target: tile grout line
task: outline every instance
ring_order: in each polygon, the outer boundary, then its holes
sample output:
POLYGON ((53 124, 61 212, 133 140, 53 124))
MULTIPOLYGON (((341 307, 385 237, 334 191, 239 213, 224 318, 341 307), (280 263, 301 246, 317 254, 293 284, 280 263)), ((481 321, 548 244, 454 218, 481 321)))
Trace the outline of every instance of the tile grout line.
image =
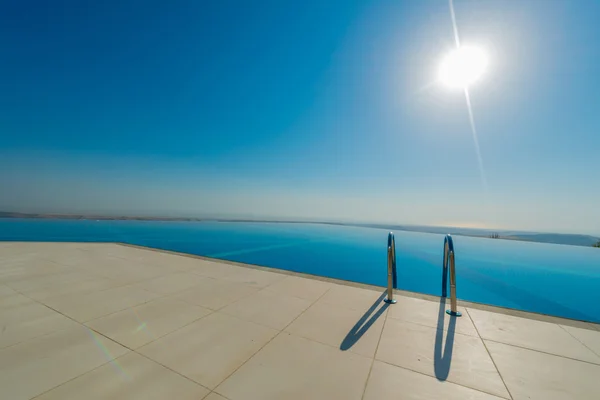
POLYGON ((109 361, 103 363, 91 369, 76 376, 65 381, 34 396, 29 400, 33 400, 48 393, 77 379, 87 374, 97 370, 118 359, 131 353, 132 351, 126 353, 109 361))
MULTIPOLYGON (((399 368, 413 372, 427 377, 436 379, 435 376, 430 375, 426 373, 403 366, 402 366, 383 360, 377 358, 377 351, 379 346, 379 342, 374 356, 374 360, 394 367, 399 368)), ((450 384, 463 387, 468 389, 501 398, 498 394, 491 393, 481 389, 468 386, 464 384, 453 381, 445 381, 450 384)), ((393 320, 401 322, 412 322, 406 321, 402 321, 395 318, 386 313, 386 318, 384 321, 384 326, 381 333, 380 340, 388 318, 390 318, 393 320)), ((470 335, 464 335, 466 336, 475 337, 470 335)), ((426 326, 425 324, 421 326, 426 326)), ((308 340, 313 340, 312 338, 308 340)), ((370 378, 370 371, 369 376, 370 378)))
MULTIPOLYGON (((448 329, 445 327, 440 328, 437 324, 435 327, 433 323, 429 324, 427 324, 419 322, 412 321, 407 319, 403 319, 391 316, 390 317, 391 319, 398 322, 421 326, 422 327, 426 327, 438 330, 441 330, 448 333, 448 329)), ((458 335, 468 337, 474 338, 478 338, 481 336, 477 335, 469 334, 461 332, 456 332, 455 330, 454 335, 458 335)))
POLYGON ((465 385, 465 384, 447 380, 443 381, 439 381, 435 376, 416 370, 403 366, 398 365, 384 360, 376 359, 376 361, 398 368, 413 372, 430 378, 436 379, 438 382, 450 384, 458 386, 489 395, 502 399, 509 400, 497 394, 492 393, 478 388, 474 388, 470 386, 465 385))
POLYGON ((226 400, 231 400, 228 397, 224 396, 223 395, 218 393, 214 390, 210 390, 210 392, 204 397, 200 400, 205 400, 212 394, 214 394, 220 397, 221 397, 226 400))
MULTIPOLYGON (((130 348, 108 337, 101 333, 94 330, 87 326, 83 323, 76 320, 45 304, 39 303, 43 306, 59 314, 81 326, 88 331, 92 331, 97 334, 103 337, 112 342, 116 343, 122 347, 130 351, 118 357, 114 357, 113 358, 111 354, 112 359, 105 362, 89 370, 77 375, 72 378, 65 381, 36 395, 32 399, 37 398, 41 396, 82 376, 86 374, 96 370, 108 364, 113 362, 119 358, 124 356, 134 351, 130 348)), ((41 337, 68 329, 69 328, 65 328, 46 333, 31 339, 41 338, 41 337)), ((29 297, 24 294, 21 293, 24 297, 29 297)), ((18 343, 24 343, 24 341, 18 343)))
POLYGON ((185 379, 203 388, 208 390, 210 392, 206 395, 208 396, 212 391, 211 389, 190 378, 167 366, 143 354, 136 351, 137 350, 132 350, 132 352, 154 363, 163 367, 173 373, 184 378, 185 379))
MULTIPOLYGON (((186 376, 174 370, 169 367, 158 362, 137 351, 136 350, 145 346, 141 346, 136 349, 133 349, 128 346, 117 341, 96 330, 89 327, 81 323, 80 323, 83 327, 96 334, 101 336, 110 341, 114 342, 130 351, 118 357, 114 357, 107 362, 102 364, 101 366, 111 363, 118 359, 131 353, 134 353, 147 359, 152 362, 153 362, 186 379, 208 390, 211 390, 206 387, 186 376)), ((61 385, 88 373, 100 367, 100 366, 75 377, 68 381, 61 384, 61 385)), ((213 313, 209 313, 186 325, 187 326, 213 313)), ((169 335, 165 333, 161 338, 167 335, 169 335)), ((154 342, 160 338, 153 340, 154 342)), ((184 328, 182 327, 177 330, 184 328)))
MULTIPOLYGON (((558 324, 557 325, 571 336, 585 347, 591 352, 597 356, 599 356, 600 358, 600 354, 597 353, 588 346, 582 341, 580 340, 574 335, 563 327, 562 325, 558 324)), ((600 364, 600 359, 599 362, 600 364)))
MULTIPOLYGON (((111 363, 115 360, 132 352, 133 352, 149 360, 194 383, 209 390, 211 390, 186 376, 181 374, 162 364, 152 359, 137 351, 135 351, 169 334, 179 330, 203 318, 213 314, 214 312, 205 315, 193 321, 186 325, 164 335, 136 349, 133 349, 124 344, 119 342, 88 326, 83 323, 76 320, 45 304, 41 304, 45 307, 67 318, 80 325, 84 328, 97 334, 121 346, 129 351, 129 352, 118 357, 114 357, 110 360, 90 370, 76 376, 35 396, 38 397, 47 392, 65 384, 105 365, 111 363)), ((67 329, 66 328, 47 333, 36 337, 37 338, 41 337, 67 329)), ((125 308, 130 310, 131 307, 125 308)))
POLYGON ((574 358, 566 356, 551 353, 544 351, 526 347, 491 339, 482 339, 482 340, 499 344, 512 347, 530 351, 551 356, 565 359, 573 361, 580 362, 596 366, 600 366, 600 362, 597 363, 589 361, 574 358))
POLYGON ((372 371, 378 350, 385 327, 388 318, 389 312, 389 307, 388 307, 385 312, 385 316, 380 334, 377 343, 371 362, 371 363, 365 382, 362 393, 361 400, 364 399, 366 392, 368 384, 372 371))
POLYGON ((484 346, 488 355, 494 366, 500 378, 510 397, 510 399, 514 399, 514 398, 507 385, 495 361, 492 356, 491 352, 489 350, 485 341, 481 335, 474 321, 471 317, 468 308, 465 307, 465 310, 468 316, 476 330, 479 337, 479 338, 484 346))
MULTIPOLYGON (((331 288, 328 288, 325 292, 318 297, 314 302, 297 316, 268 341, 262 346, 253 354, 245 361, 240 365, 230 374, 217 384, 213 390, 216 394, 221 395, 221 393, 217 392, 216 393, 216 389, 232 376, 247 363, 253 358, 265 347, 269 344, 283 332, 293 323, 308 310, 322 298, 327 293, 328 293, 331 288)), ((287 330, 285 333, 290 334, 287 330)), ((262 324, 258 326, 263 326, 262 324)))
MULTIPOLYGON (((131 350, 139 354, 142 354, 136 351, 155 342, 165 337, 166 336, 181 330, 198 321, 216 313, 217 312, 212 310, 208 309, 206 309, 210 311, 209 313, 202 316, 182 326, 178 327, 178 328, 152 340, 146 343, 131 350)), ((121 343, 115 340, 116 339, 110 339, 112 340, 120 344, 122 344, 121 343)))

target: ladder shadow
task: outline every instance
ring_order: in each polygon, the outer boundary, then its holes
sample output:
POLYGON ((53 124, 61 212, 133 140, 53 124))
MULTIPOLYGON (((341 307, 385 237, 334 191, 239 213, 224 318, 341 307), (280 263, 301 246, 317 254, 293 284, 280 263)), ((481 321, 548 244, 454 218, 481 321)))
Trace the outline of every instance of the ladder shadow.
POLYGON ((349 350, 368 330, 386 310, 390 304, 382 302, 386 295, 385 290, 374 303, 356 323, 347 334, 340 345, 340 350, 345 351, 349 350), (380 303, 384 304, 376 311, 375 311, 380 303))
POLYGON ((445 381, 448 377, 451 366, 456 323, 456 318, 458 317, 448 315, 450 319, 445 340, 445 344, 443 339, 444 333, 444 320, 447 314, 445 313, 446 303, 446 298, 442 297, 440 300, 434 350, 434 370, 436 378, 441 381, 445 381))

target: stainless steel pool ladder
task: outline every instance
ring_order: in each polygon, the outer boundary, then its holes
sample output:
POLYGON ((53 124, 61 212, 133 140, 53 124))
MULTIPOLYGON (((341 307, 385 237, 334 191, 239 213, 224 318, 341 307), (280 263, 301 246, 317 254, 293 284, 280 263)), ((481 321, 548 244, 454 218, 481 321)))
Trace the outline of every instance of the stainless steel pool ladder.
POLYGON ((442 277, 442 297, 447 297, 447 282, 448 272, 450 275, 450 286, 451 308, 445 312, 452 316, 460 317, 462 314, 457 309, 456 284, 455 258, 452 237, 448 233, 444 240, 443 276, 442 277))
POLYGON ((387 249, 388 273, 387 297, 384 301, 390 304, 394 304, 397 302, 393 297, 393 289, 397 287, 396 259, 395 238, 393 232, 388 233, 388 251, 387 249))

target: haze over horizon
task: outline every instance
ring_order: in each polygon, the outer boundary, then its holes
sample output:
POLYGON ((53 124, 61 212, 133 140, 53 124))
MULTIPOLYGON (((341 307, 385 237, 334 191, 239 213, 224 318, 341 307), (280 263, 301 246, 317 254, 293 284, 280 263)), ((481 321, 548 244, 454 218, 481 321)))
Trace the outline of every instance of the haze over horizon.
POLYGON ((600 58, 600 46, 590 46, 590 38, 600 37, 600 1, 534 0, 518 2, 454 0, 456 20, 462 43, 480 46, 489 55, 489 65, 481 79, 469 89, 486 184, 483 184, 463 93, 436 82, 440 61, 455 46, 448 2, 351 1, 259 2, 135 1, 86 2, 67 0, 56 2, 28 1, 2 5, 0 16, 0 106, 0 211, 53 213, 175 216, 218 215, 327 220, 589 234, 600 236, 600 156, 600 76, 596 71, 600 58))

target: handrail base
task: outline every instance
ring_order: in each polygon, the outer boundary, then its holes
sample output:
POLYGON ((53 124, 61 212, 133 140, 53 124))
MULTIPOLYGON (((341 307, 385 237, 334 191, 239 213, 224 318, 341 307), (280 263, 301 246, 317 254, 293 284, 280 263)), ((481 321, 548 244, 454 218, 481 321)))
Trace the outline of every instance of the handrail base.
POLYGON ((394 299, 386 299, 388 298, 384 299, 384 302, 390 304, 395 304, 398 302, 394 299))
POLYGON ((461 317, 462 315, 462 313, 458 311, 455 312, 449 309, 445 311, 447 312, 446 313, 451 316, 461 317))

